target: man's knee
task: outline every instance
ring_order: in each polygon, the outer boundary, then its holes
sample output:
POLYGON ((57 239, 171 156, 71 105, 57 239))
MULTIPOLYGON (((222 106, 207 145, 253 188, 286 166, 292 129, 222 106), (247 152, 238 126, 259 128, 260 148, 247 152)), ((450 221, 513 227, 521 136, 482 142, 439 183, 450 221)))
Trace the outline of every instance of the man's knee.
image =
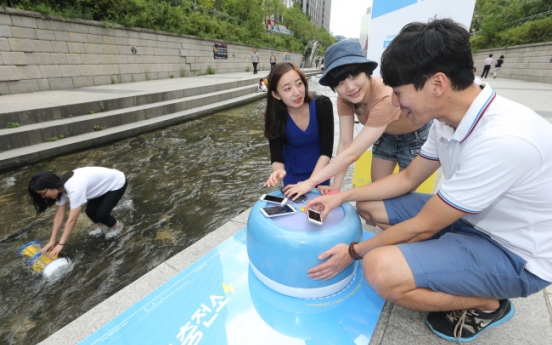
POLYGON ((388 224, 388 219, 387 215, 383 201, 366 201, 362 202, 357 202, 356 207, 359 214, 362 218, 366 220, 367 223, 378 224, 388 224))
POLYGON ((405 293, 415 288, 414 278, 406 260, 397 246, 388 246, 375 249, 367 253, 363 259, 362 264, 364 274, 368 283, 376 292, 380 297, 393 302, 399 302, 405 293))
POLYGON ((385 299, 390 298, 388 285, 389 279, 385 271, 385 267, 389 264, 386 263, 385 250, 378 248, 367 253, 363 259, 362 264, 364 274, 368 283, 377 293, 381 297, 385 299))

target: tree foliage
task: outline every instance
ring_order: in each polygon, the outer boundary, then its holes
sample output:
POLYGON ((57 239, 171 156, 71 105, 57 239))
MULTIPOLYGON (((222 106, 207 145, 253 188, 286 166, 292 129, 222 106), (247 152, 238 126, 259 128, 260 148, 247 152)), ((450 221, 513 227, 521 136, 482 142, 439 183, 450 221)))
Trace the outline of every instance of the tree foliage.
POLYGON ((528 20, 524 22, 523 19, 539 14, 544 14, 548 11, 552 11, 552 0, 477 0, 470 30, 472 34, 471 42, 474 49, 480 49, 507 46, 524 44, 548 41, 552 39, 552 15, 544 16, 539 19, 528 20))
POLYGON ((208 39, 217 39, 257 46, 292 51, 303 51, 308 40, 319 40, 323 46, 328 46, 336 42, 324 29, 318 28, 308 20, 306 15, 296 8, 287 8, 278 0, 0 0, 0 6, 12 6, 17 8, 65 17, 87 19, 130 26, 197 36, 208 39), (293 36, 265 31, 265 19, 274 14, 283 19, 281 24, 286 24, 293 33, 293 36))

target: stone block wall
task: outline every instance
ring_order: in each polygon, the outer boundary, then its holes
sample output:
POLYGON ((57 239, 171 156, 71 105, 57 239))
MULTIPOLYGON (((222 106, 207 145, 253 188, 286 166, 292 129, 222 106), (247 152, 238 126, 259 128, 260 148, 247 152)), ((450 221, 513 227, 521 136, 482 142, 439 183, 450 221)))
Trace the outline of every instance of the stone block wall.
MULTIPOLYGON (((545 42, 539 43, 522 45, 503 48, 488 49, 478 51, 473 54, 474 64, 477 69, 478 76, 480 76, 483 69, 485 59, 491 53, 496 61, 501 54, 505 56, 503 64, 498 77, 505 78, 523 80, 535 82, 552 83, 552 42, 545 42)), ((491 73, 494 71, 494 63, 489 75, 493 78, 491 73)))
MULTIPOLYGON (((207 73, 208 68, 214 70, 216 74, 238 72, 252 71, 251 59, 252 47, 230 42, 212 40, 208 41, 187 35, 180 35, 137 28, 129 28, 116 25, 107 25, 102 22, 74 19, 60 18, 39 13, 0 7, 0 94, 12 94, 140 81, 201 75, 207 73), (228 59, 213 59, 213 43, 227 43, 228 59)), ((283 61, 285 52, 276 50, 258 49, 260 57, 260 74, 265 75, 270 68, 269 59, 270 53, 274 52, 278 61, 283 61)), ((299 65, 301 60, 301 53, 290 53, 291 61, 299 65)))

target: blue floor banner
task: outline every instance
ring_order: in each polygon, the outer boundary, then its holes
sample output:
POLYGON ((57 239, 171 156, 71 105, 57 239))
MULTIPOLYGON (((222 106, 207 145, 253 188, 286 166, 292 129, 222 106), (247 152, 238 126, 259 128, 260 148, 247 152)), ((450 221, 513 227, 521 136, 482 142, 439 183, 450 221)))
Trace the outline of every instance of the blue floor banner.
MULTIPOLYGON (((368 286, 359 266, 353 279, 344 289, 332 295, 314 299, 295 298, 278 293, 265 286, 251 271, 246 248, 246 232, 244 228, 138 302, 80 343, 85 345, 106 344, 214 345, 220 344, 259 345, 280 344, 293 345, 345 344, 364 345, 369 343, 385 302, 368 286)), ((363 240, 374 235, 363 230, 363 240)))

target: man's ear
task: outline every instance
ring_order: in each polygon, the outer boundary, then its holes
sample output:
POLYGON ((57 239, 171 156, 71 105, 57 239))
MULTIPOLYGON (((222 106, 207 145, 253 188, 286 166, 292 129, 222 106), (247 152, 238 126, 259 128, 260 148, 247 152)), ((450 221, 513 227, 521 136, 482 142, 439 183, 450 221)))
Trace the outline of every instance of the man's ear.
POLYGON ((431 90, 434 96, 437 97, 441 97, 447 90, 449 85, 449 81, 447 77, 444 73, 440 72, 439 72, 437 73, 436 73, 429 79, 431 83, 432 88, 431 90))

